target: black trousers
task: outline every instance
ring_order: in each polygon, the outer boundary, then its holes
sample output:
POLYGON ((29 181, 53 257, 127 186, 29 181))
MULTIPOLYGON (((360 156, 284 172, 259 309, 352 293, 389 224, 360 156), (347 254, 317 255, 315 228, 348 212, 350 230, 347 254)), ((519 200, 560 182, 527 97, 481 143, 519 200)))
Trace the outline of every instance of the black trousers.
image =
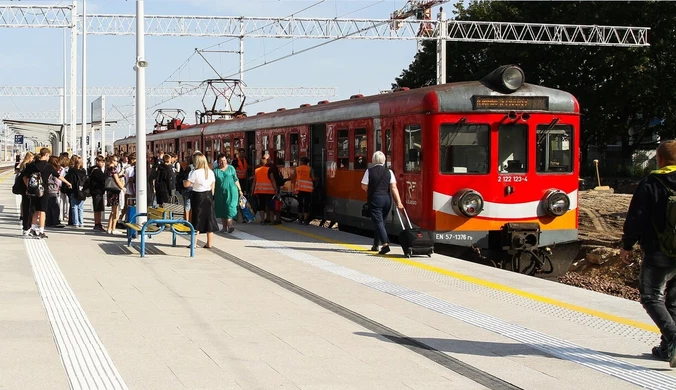
POLYGON ((373 194, 370 201, 371 218, 375 228, 374 235, 374 246, 378 246, 382 244, 389 244, 389 240, 385 225, 385 221, 390 210, 392 201, 390 195, 373 194))
POLYGON ((676 341, 676 259, 670 258, 661 253, 654 254, 645 256, 640 270, 639 281, 640 302, 648 314, 660 330, 663 338, 667 343, 676 341))
POLYGON ((31 205, 31 201, 29 197, 25 195, 22 195, 21 207, 22 223, 22 229, 25 231, 29 230, 32 224, 32 214, 30 206, 31 205))
POLYGON ((52 227, 60 223, 60 215, 58 201, 58 195, 54 196, 48 195, 48 203, 46 212, 46 221, 45 225, 52 227))

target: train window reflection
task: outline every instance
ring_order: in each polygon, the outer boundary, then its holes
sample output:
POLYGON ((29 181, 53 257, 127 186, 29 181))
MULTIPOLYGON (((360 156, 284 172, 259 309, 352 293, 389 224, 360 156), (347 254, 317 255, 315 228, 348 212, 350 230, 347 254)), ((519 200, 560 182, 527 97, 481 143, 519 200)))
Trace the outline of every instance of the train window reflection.
POLYGON ((299 155, 298 144, 299 134, 297 133, 291 133, 290 136, 290 152, 291 154, 290 159, 291 165, 295 166, 298 165, 299 155))
POLYGON ((422 134, 420 125, 406 125, 404 132, 404 168, 405 172, 418 172, 421 170, 422 158, 422 134))
POLYGON ((276 158, 275 163, 277 165, 285 165, 285 146, 286 148, 285 141, 285 134, 278 134, 274 136, 274 146, 276 158))
POLYGON ((537 125, 537 149, 536 153, 537 167, 537 172, 572 172, 572 163, 573 159, 572 150, 572 126, 564 125, 553 126, 545 125, 537 125))
POLYGON ((466 124, 463 120, 459 123, 453 124, 445 124, 440 126, 440 169, 441 173, 450 174, 487 174, 489 165, 489 139, 490 129, 488 125, 466 124))
POLYGON ((367 158, 367 129, 354 129, 354 169, 367 169, 368 165, 367 158))
POLYGON ((344 129, 342 130, 338 130, 337 139, 338 143, 337 144, 338 149, 337 153, 338 159, 338 169, 349 169, 349 129, 344 129))
POLYGON ((378 151, 382 151, 382 141, 381 136, 382 138, 381 130, 379 129, 375 131, 375 150, 378 151))
POLYGON ((528 129, 527 125, 500 125, 498 133, 498 172, 503 174, 512 173, 527 173, 528 147, 528 129))

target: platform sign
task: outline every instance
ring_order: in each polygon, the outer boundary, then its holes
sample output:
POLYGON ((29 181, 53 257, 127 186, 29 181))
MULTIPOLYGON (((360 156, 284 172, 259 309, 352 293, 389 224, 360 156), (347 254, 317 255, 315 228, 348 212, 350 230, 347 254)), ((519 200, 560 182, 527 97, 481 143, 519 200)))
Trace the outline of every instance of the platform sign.
POLYGON ((24 143, 24 136, 19 134, 16 134, 14 139, 14 143, 20 145, 24 143))

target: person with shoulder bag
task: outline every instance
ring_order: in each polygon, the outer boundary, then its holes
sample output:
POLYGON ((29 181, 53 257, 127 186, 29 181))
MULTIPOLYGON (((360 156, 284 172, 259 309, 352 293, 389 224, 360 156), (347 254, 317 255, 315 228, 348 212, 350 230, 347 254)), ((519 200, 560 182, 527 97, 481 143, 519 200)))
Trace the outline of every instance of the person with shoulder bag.
POLYGON ((67 177, 73 185, 73 187, 70 192, 70 212, 69 225, 75 226, 80 228, 84 227, 83 211, 86 198, 84 188, 86 177, 86 171, 83 166, 85 162, 77 155, 73 155, 71 158, 71 166, 68 172, 67 177))
POLYGON ((389 240, 385 226, 385 219, 389 212, 392 204, 392 198, 393 196, 397 207, 400 210, 404 208, 396 185, 396 180, 393 172, 385 167, 386 157, 380 150, 373 154, 372 159, 373 166, 365 171, 361 184, 362 189, 367 192, 367 202, 373 224, 375 228, 374 237, 374 244, 370 251, 378 251, 379 244, 383 244, 378 254, 385 254, 390 251, 389 244, 389 240))
POLYGON ((17 175, 15 178, 15 182, 12 189, 12 192, 17 195, 21 195, 21 203, 20 218, 22 222, 22 228, 23 236, 28 236, 31 225, 30 200, 26 193, 27 190, 25 182, 23 178, 23 174, 27 166, 32 163, 35 157, 32 152, 27 152, 19 166, 17 175))
POLYGON ((120 194, 124 192, 125 190, 124 180, 120 178, 118 171, 117 173, 118 159, 115 155, 107 158, 107 166, 105 172, 105 186, 107 201, 107 205, 112 209, 109 217, 107 230, 108 234, 115 234, 116 225, 119 216, 120 194))

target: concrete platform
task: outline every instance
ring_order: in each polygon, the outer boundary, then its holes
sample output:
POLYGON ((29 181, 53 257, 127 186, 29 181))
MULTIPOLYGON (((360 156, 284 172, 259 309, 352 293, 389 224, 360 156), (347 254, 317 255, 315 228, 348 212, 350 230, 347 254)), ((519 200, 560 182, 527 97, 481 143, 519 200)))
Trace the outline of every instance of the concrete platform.
POLYGON ((0 335, 4 352, 0 358, 0 388, 117 388, 170 389, 178 388, 249 389, 294 388, 309 389, 573 389, 676 388, 676 371, 650 357, 650 348, 660 341, 658 333, 638 303, 437 255, 430 258, 405 259, 395 247, 389 257, 370 254, 370 239, 321 228, 288 224, 279 227, 237 224, 235 234, 218 234, 214 249, 198 248, 196 258, 190 258, 186 240, 179 239, 179 247, 171 247, 171 234, 163 233, 150 239, 152 253, 141 259, 137 248, 126 248, 125 236, 94 233, 90 201, 86 203, 85 229, 68 228, 48 231, 48 240, 21 239, 15 195, 10 194, 11 180, 0 178, 0 249, 0 335))

